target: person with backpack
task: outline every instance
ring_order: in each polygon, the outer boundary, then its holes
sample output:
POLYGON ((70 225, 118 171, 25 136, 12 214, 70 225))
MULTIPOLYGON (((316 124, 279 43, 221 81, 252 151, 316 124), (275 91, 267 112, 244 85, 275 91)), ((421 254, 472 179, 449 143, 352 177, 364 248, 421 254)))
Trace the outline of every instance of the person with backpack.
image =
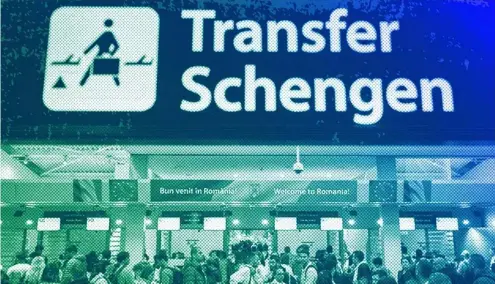
POLYGON ((191 247, 191 255, 189 259, 185 260, 183 269, 183 273, 184 279, 183 284, 203 284, 207 283, 207 277, 205 269, 203 265, 205 261, 205 257, 199 248, 195 247, 191 247))
POLYGON ((90 284, 110 284, 106 278, 105 275, 107 268, 110 263, 108 260, 100 260, 100 261, 95 264, 94 263, 92 274, 91 272, 90 284))
POLYGON ((114 267, 113 272, 110 276, 109 279, 110 284, 134 284, 134 277, 132 269, 129 264, 130 262, 130 256, 128 252, 123 251, 119 252, 116 258, 117 262, 114 267))
POLYGON ((153 278, 153 268, 151 264, 147 261, 143 261, 136 264, 133 268, 133 269, 135 276, 135 284, 149 284, 152 282, 153 278))
POLYGON ((304 245, 299 246, 296 252, 301 263, 303 268, 301 273, 300 280, 299 284, 316 284, 317 282, 318 274, 317 269, 315 264, 311 262, 309 258, 310 254, 310 249, 308 245, 302 244, 304 245))
POLYGON ((157 268, 158 266, 159 272, 159 284, 183 284, 183 274, 176 268, 169 266, 168 261, 168 253, 164 250, 160 250, 155 257, 155 264, 157 268))
POLYGON ((485 259, 482 255, 478 254, 474 254, 470 256, 469 264, 474 273, 474 276, 475 280, 473 284, 495 284, 495 274, 488 270, 485 259))

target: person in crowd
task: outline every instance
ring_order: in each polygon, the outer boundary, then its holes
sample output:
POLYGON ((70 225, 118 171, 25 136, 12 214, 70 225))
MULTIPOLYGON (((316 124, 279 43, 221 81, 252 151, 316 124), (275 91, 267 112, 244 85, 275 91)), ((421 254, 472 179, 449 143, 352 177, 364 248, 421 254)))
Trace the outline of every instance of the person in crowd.
POLYGON ((470 257, 469 264, 472 269, 474 277, 474 283, 472 284, 495 284, 495 274, 494 274, 487 268, 485 259, 482 255, 478 254, 474 254, 470 257))
POLYGON ((267 244, 263 244, 261 250, 262 248, 261 253, 262 257, 261 261, 263 265, 266 265, 266 262, 269 258, 269 246, 267 244))
POLYGON ((277 268, 281 266, 280 259, 277 255, 272 255, 269 260, 268 263, 268 273, 267 278, 265 282, 269 283, 273 281, 274 279, 277 268))
POLYGON ((154 270, 152 265, 147 261, 142 261, 138 263, 133 267, 133 271, 135 276, 135 284, 149 284, 152 282, 153 278, 153 274, 154 270))
POLYGON ((427 251, 424 256, 424 258, 431 262, 434 258, 435 256, 436 255, 432 252, 427 251))
MULTIPOLYGON (((32 259, 38 256, 42 256, 44 248, 45 247, 41 244, 39 244, 37 245, 36 246, 34 250, 34 251, 28 256, 32 259)), ((46 262, 46 259, 45 260, 46 262)))
POLYGON ((414 275, 412 261, 410 257, 403 257, 401 261, 402 268, 398 273, 397 279, 398 283, 399 284, 405 284, 409 281, 414 278, 414 275))
POLYGON ((415 263, 418 263, 420 259, 421 260, 423 257, 423 251, 421 249, 417 249, 415 252, 415 256, 413 258, 415 259, 415 263))
POLYGON ((318 273, 317 284, 335 284, 334 279, 334 274, 336 270, 337 260, 329 257, 325 261, 322 266, 320 271, 318 273))
POLYGON ((60 283, 60 266, 58 262, 49 262, 44 269, 42 274, 40 283, 43 284, 51 284, 60 283))
POLYGON ((229 255, 227 257, 227 269, 226 280, 228 284, 230 281, 231 275, 235 273, 237 269, 236 268, 236 257, 234 253, 229 253, 229 255))
POLYGON ((345 273, 351 273, 354 271, 352 271, 354 267, 353 259, 352 255, 349 251, 345 251, 344 256, 342 260, 342 268, 345 273))
POLYGON ((3 268, 3 266, 1 266, 0 271, 1 275, 0 276, 0 284, 9 284, 9 279, 6 272, 3 268))
POLYGON ((332 245, 328 245, 326 249, 327 254, 329 255, 334 253, 333 248, 333 246, 332 245))
POLYGON ((372 269, 372 276, 373 284, 379 283, 378 282, 378 280, 385 277, 390 276, 385 270, 381 270, 373 271, 372 269))
POLYGON ((316 265, 317 269, 318 272, 323 270, 323 267, 325 262, 328 255, 326 251, 327 250, 318 250, 316 253, 315 257, 316 261, 316 265))
POLYGON ((100 261, 107 261, 111 263, 111 251, 109 250, 105 250, 103 251, 99 254, 98 259, 100 261))
POLYGON ((230 280, 230 284, 261 284, 256 282, 256 278, 255 275, 256 271, 254 267, 258 262, 257 258, 259 258, 255 254, 251 252, 243 251, 236 256, 236 260, 238 261, 239 266, 237 271, 231 275, 230 280))
POLYGON ((185 261, 184 266, 182 271, 184 276, 184 284, 205 284, 207 280, 205 270, 203 264, 205 261, 205 257, 201 250, 197 247, 192 246, 191 249, 191 257, 185 261))
POLYGON ((228 264, 227 255, 224 251, 220 250, 216 250, 218 251, 215 251, 218 258, 218 260, 220 276, 221 283, 224 284, 227 282, 227 268, 228 264))
POLYGON ((407 246, 405 246, 402 242, 401 244, 401 252, 403 257, 405 257, 409 256, 408 254, 408 250, 407 246))
POLYGON ((392 277, 391 276, 387 276, 387 277, 382 278, 378 280, 377 284, 397 284, 396 280, 392 277))
POLYGON ((251 264, 255 270, 254 279, 255 283, 264 283, 266 280, 268 276, 269 272, 268 268, 262 264, 261 260, 260 255, 259 253, 255 253, 251 260, 251 264))
POLYGON ((45 258, 40 255, 33 258, 31 262, 31 269, 28 271, 26 273, 24 284, 39 284, 41 280, 41 277, 46 265, 45 264, 45 258))
POLYGON ((158 273, 159 275, 157 283, 164 284, 172 284, 174 279, 174 274, 175 268, 172 267, 168 265, 168 256, 166 251, 164 250, 160 250, 155 257, 155 268, 158 269, 158 273))
POLYGON ((142 258, 142 262, 149 262, 149 258, 150 260, 149 256, 145 253, 144 253, 142 258))
POLYGON ((292 265, 294 260, 294 257, 292 253, 291 252, 291 248, 288 246, 287 245, 284 249, 284 252, 281 256, 281 260, 280 258, 281 263, 285 264, 286 265, 292 265))
POLYGON ((65 257, 61 267, 62 271, 61 284, 68 284, 72 281, 71 270, 71 265, 74 265, 76 262, 75 258, 77 254, 78 250, 77 246, 73 245, 69 245, 66 249, 64 255, 65 257))
POLYGON ((386 274, 384 275, 392 275, 391 271, 383 265, 383 259, 380 257, 375 257, 372 261, 372 272, 378 274, 380 274, 379 271, 382 271, 386 274))
POLYGON ((467 281, 470 271, 469 261, 470 255, 469 251, 465 250, 461 253, 462 260, 459 264, 457 269, 457 273, 459 274, 467 281))
POLYGON ((408 284, 425 284, 427 283, 429 278, 432 273, 432 266, 431 262, 425 259, 421 259, 416 263, 415 272, 415 277, 407 282, 405 283, 408 284))
MULTIPOLYGON (((353 262, 355 265, 353 277, 353 283, 358 283, 358 271, 360 266, 364 264, 365 264, 365 256, 363 252, 358 250, 359 251, 356 251, 352 254, 353 262)), ((371 277, 371 271, 370 273, 370 279, 371 277)), ((368 268, 370 267, 367 264, 368 268)))
POLYGON ((66 266, 70 275, 65 278, 69 280, 69 284, 89 284, 89 281, 87 277, 87 269, 86 260, 84 255, 79 255, 75 254, 73 258, 70 259, 66 266))
POLYGON ((111 263, 107 260, 101 260, 99 261, 93 265, 93 269, 91 275, 92 276, 88 279, 90 280, 90 284, 110 284, 106 278, 105 275, 107 268, 110 264, 111 263))
POLYGON ((220 262, 218 256, 217 251, 214 251, 210 252, 209 257, 206 261, 205 268, 205 272, 206 276, 207 284, 214 284, 221 283, 222 279, 222 278, 220 270, 220 262))
POLYGON ((316 266, 311 262, 309 258, 310 254, 310 250, 309 246, 304 244, 305 245, 300 245, 297 250, 298 259, 300 260, 302 268, 303 268, 300 275, 300 279, 299 283, 302 284, 315 284, 317 281, 318 274, 316 266))
POLYGON ((15 264, 7 270, 6 274, 9 279, 9 284, 21 284, 23 281, 27 272, 31 269, 31 265, 27 263, 27 254, 25 251, 17 254, 15 258, 15 264))
POLYGON ((454 267, 448 265, 446 260, 444 257, 438 256, 440 257, 436 257, 433 261, 433 272, 437 272, 442 273, 448 276, 453 284, 459 284, 463 283, 461 277, 457 273, 454 267))
POLYGON ((356 271, 356 282, 355 280, 354 284, 372 284, 372 274, 371 269, 367 263, 362 262, 357 266, 356 271))
POLYGON ((428 284, 452 284, 452 282, 450 278, 446 275, 442 273, 436 272, 430 275, 428 282, 428 284))
POLYGON ((491 250, 492 255, 490 263, 490 267, 493 272, 495 273, 495 248, 494 246, 491 250))
POLYGON ((293 272, 290 266, 283 264, 281 264, 280 259, 280 257, 276 254, 272 254, 269 259, 268 264, 267 275, 265 279, 265 283, 270 283, 274 281, 275 275, 276 272, 279 267, 283 267, 283 269, 287 275, 284 281, 288 283, 292 283, 292 284, 296 283, 293 272))
POLYGON ((88 279, 91 279, 93 275, 92 274, 94 270, 94 266, 98 263, 98 256, 96 252, 94 251, 90 251, 86 256, 86 260, 88 275, 88 279))
POLYGON ((134 282, 134 277, 133 273, 132 268, 129 264, 130 264, 130 255, 127 251, 122 251, 117 254, 116 262, 117 261, 116 269, 112 276, 109 279, 112 284, 133 284, 134 282))
POLYGON ((270 282, 273 284, 287 284, 285 281, 286 276, 286 272, 285 270, 282 266, 278 266, 275 270, 273 280, 270 282))

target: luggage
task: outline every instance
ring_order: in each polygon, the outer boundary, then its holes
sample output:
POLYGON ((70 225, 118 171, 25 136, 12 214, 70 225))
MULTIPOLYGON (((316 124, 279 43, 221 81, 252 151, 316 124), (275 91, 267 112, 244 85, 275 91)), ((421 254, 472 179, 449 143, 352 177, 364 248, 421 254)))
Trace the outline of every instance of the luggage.
POLYGON ((119 73, 119 67, 120 61, 119 59, 111 58, 95 58, 94 60, 93 73, 95 75, 118 75, 119 73))

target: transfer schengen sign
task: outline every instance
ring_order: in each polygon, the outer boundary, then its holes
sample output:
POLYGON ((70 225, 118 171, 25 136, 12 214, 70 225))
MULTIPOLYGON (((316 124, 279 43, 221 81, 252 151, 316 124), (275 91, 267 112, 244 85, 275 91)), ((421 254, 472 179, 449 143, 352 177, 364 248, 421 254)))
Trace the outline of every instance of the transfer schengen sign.
MULTIPOLYGON (((43 101, 45 108, 36 110, 43 114, 39 123, 55 126, 57 113, 64 112, 67 124, 95 126, 96 136, 101 126, 117 127, 115 117, 132 120, 120 131, 110 131, 111 138, 174 140, 202 139, 211 140, 245 139, 267 141, 307 140, 347 143, 373 143, 392 144, 416 141, 435 143, 451 140, 495 140, 495 46, 494 42, 495 8, 491 1, 430 1, 421 5, 391 3, 387 1, 328 1, 304 0, 293 5, 284 1, 261 4, 250 1, 202 1, 186 3, 171 0, 170 5, 151 1, 133 5, 105 7, 84 6, 84 1, 78 1, 77 6, 47 7, 36 10, 49 17, 46 58, 33 64, 41 64, 44 73, 42 86, 34 85, 29 93, 33 100, 43 101)), ((12 99, 19 91, 17 81, 7 86, 7 96, 12 99)), ((71 137, 71 130, 65 129, 65 137, 71 137)))

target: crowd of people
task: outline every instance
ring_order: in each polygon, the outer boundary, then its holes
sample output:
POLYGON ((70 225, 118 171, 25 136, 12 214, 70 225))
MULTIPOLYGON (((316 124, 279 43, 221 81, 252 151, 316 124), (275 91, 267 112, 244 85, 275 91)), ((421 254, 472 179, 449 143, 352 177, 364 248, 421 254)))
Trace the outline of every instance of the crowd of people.
MULTIPOLYGON (((207 256, 196 246, 191 247, 190 256, 184 260, 180 266, 170 261, 166 250, 159 250, 152 260, 145 254, 139 263, 131 265, 129 252, 122 251, 113 257, 109 249, 98 254, 93 251, 85 255, 78 253, 78 248, 71 244, 58 259, 48 259, 43 253, 43 245, 38 245, 33 253, 22 252, 17 255, 15 264, 7 269, 2 268, 1 284, 164 284, 398 284, 495 284, 495 248, 492 249, 493 256, 489 264, 481 254, 474 254, 464 251, 458 262, 448 262, 443 255, 432 253, 423 254, 419 249, 413 258, 407 252, 407 248, 402 248, 402 267, 396 276, 385 266, 382 258, 376 257, 367 263, 365 255, 362 251, 347 252, 342 258, 338 258, 330 245, 325 250, 318 250, 314 256, 310 253, 310 246, 304 244, 299 246, 294 255, 288 246, 280 253, 269 253, 266 245, 254 244, 250 241, 242 241, 232 246, 229 254, 218 250, 210 252, 207 256)), ((182 258, 183 254, 175 253, 171 258, 182 258)))

